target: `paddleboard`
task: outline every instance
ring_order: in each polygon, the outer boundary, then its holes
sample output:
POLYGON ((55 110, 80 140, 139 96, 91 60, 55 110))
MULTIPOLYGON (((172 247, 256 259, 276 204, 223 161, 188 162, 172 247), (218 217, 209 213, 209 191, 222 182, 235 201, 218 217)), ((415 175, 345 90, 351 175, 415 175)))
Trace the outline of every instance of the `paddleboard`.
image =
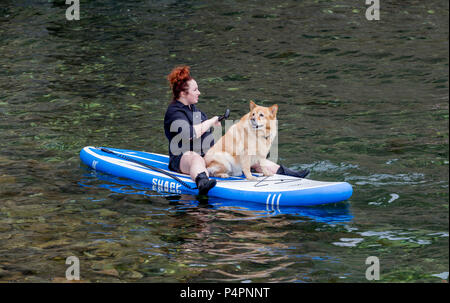
MULTIPOLYGON (((351 197, 353 190, 351 185, 346 182, 326 182, 275 174, 275 175, 268 177, 255 173, 257 181, 249 181, 244 176, 224 178, 215 178, 217 182, 216 186, 209 191, 208 196, 238 201, 261 203, 273 209, 282 206, 304 206, 334 203, 347 200, 351 197)), ((153 190, 179 194, 199 194, 195 182, 187 175, 168 170, 169 156, 142 151, 112 148, 106 148, 116 154, 107 153, 96 147, 88 146, 82 149, 80 153, 81 161, 93 169, 115 176, 129 179, 150 185, 153 190), (161 172, 161 170, 178 178, 182 183, 161 172), (158 169, 159 171, 144 166, 149 165, 158 169), (125 160, 124 157, 135 161, 125 160), (142 165, 133 161, 145 164, 142 165)))

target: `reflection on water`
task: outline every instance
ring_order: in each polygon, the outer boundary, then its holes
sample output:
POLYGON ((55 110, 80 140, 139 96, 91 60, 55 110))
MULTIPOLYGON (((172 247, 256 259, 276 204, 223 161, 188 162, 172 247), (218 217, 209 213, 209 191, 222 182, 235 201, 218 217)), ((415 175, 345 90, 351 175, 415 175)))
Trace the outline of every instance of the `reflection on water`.
POLYGON ((64 2, 51 0, 21 1, 3 0, 0 9, 0 281, 65 282, 66 258, 71 255, 80 257, 82 281, 200 282, 232 281, 241 282, 365 282, 366 256, 380 257, 383 282, 439 282, 448 276, 448 1, 383 2, 380 21, 366 21, 364 1, 320 1, 242 2, 231 0, 217 2, 179 1, 83 1, 80 22, 66 22, 64 2), (233 121, 248 112, 249 99, 261 105, 279 104, 279 162, 295 169, 310 168, 312 180, 351 182, 355 193, 347 203, 319 207, 267 209, 258 205, 214 199, 199 202, 196 197, 164 194, 118 179, 108 180, 80 165, 79 152, 83 146, 107 146, 167 154, 167 145, 162 123, 170 93, 164 76, 177 64, 189 64, 202 92, 198 106, 211 117, 230 108, 233 121))
MULTIPOLYGON (((178 263, 189 272, 194 272, 198 275, 190 281, 236 281, 243 282, 266 281, 276 282, 309 281, 308 273, 302 271, 278 277, 278 273, 282 273, 295 264, 323 260, 327 262, 334 258, 326 254, 311 255, 300 252, 305 235, 297 237, 297 232, 289 231, 293 224, 311 223, 342 224, 351 222, 352 216, 347 202, 313 207, 283 207, 267 210, 266 205, 206 197, 199 200, 196 196, 171 194, 154 192, 146 185, 86 169, 83 180, 79 182, 82 187, 106 189, 125 198, 131 195, 135 198, 141 196, 145 199, 147 207, 144 213, 150 219, 149 225, 161 227, 156 230, 149 228, 132 229, 132 233, 151 233, 160 237, 163 243, 145 241, 139 251, 150 259, 159 258, 167 258, 178 263), (151 198, 156 196, 164 198, 169 203, 153 205, 151 198), (173 218, 169 223, 172 230, 163 227, 167 222, 167 217, 173 218), (299 261, 294 263, 293 258, 299 261)), ((104 233, 100 235, 111 241, 111 234, 104 233)), ((174 269, 161 268, 162 272, 168 271, 175 273, 174 269)))
POLYGON ((245 214, 245 216, 240 217, 236 220, 249 220, 256 219, 261 216, 273 216, 282 214, 303 217, 307 217, 315 221, 327 223, 350 222, 352 218, 350 212, 348 203, 345 202, 311 207, 305 207, 267 206, 266 204, 254 203, 243 201, 230 200, 213 197, 204 197, 197 201, 198 197, 189 195, 180 195, 171 193, 155 191, 153 187, 122 178, 116 177, 96 171, 90 170, 79 184, 84 187, 91 187, 106 188, 115 193, 141 195, 148 197, 158 196, 159 197, 167 197, 173 206, 175 206, 174 210, 187 210, 191 208, 206 207, 221 210, 228 210, 245 214), (105 181, 98 185, 98 180, 105 181))

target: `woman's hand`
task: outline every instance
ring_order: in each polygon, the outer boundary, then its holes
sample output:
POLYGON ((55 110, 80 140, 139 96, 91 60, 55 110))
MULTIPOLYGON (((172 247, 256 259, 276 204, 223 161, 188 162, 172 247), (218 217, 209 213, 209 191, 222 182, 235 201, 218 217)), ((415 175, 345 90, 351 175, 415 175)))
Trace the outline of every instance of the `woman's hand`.
POLYGON ((203 122, 199 124, 193 126, 197 138, 199 138, 207 131, 212 127, 215 126, 220 126, 221 124, 218 120, 218 116, 214 116, 214 117, 203 122))
POLYGON ((218 116, 215 116, 209 120, 213 121, 212 122, 212 126, 221 126, 221 122, 218 121, 218 116))

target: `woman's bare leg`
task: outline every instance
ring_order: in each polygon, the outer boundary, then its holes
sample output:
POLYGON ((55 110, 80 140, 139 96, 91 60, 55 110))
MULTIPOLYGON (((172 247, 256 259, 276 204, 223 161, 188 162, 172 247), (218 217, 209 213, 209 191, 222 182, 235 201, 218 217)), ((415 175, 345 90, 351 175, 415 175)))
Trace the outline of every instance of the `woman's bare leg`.
MULTIPOLYGON (((271 161, 266 159, 264 165, 267 170, 273 174, 276 174, 280 166, 277 164, 271 161)), ((255 171, 259 173, 263 173, 263 171, 261 166, 258 162, 257 164, 254 164, 251 168, 255 169, 255 171)))
POLYGON ((297 177, 300 178, 304 178, 310 173, 309 169, 307 169, 299 171, 293 170, 281 165, 279 165, 271 161, 266 159, 263 163, 262 165, 256 165, 253 167, 257 172, 264 173, 264 167, 267 173, 264 175, 278 174, 297 177))
POLYGON ((180 168, 181 172, 185 173, 190 175, 191 179, 195 181, 195 179, 199 173, 205 172, 208 177, 210 177, 206 168, 206 164, 203 158, 198 154, 194 152, 190 151, 184 153, 180 161, 180 168))
POLYGON ((198 154, 194 152, 190 151, 185 153, 184 153, 180 161, 180 168, 181 172, 185 173, 190 175, 191 179, 196 182, 198 190, 200 195, 207 195, 210 189, 214 187, 217 181, 213 179, 210 181, 209 176, 206 166, 205 160, 198 154))

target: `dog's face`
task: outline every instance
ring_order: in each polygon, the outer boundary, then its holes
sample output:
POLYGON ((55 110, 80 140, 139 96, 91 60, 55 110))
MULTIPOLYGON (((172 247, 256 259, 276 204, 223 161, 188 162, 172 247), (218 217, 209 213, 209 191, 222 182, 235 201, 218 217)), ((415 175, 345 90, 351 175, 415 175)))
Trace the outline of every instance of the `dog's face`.
POLYGON ((265 107, 256 105, 253 101, 250 101, 250 105, 249 122, 250 128, 256 131, 261 129, 265 129, 270 130, 271 125, 271 121, 275 121, 278 108, 278 105, 276 104, 270 107, 265 107))

